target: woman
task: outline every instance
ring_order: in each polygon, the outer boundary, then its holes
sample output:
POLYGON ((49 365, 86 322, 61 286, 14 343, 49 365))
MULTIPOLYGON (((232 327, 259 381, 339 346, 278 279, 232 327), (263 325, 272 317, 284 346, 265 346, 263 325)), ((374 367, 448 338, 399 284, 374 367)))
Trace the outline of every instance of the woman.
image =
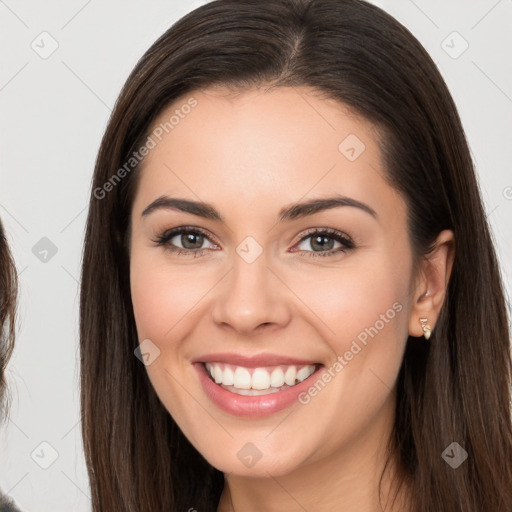
POLYGON ((123 88, 101 144, 94 174, 83 260, 81 298, 81 390, 84 446, 92 491, 93 510, 285 511, 512 511, 512 454, 510 337, 500 273, 463 128, 448 89, 425 49, 402 25, 377 7, 358 0, 218 1, 201 6, 178 21, 142 57, 123 88))
MULTIPOLYGON (((15 326, 17 295, 18 286, 15 265, 6 238, 2 222, 0 221, 0 422, 7 418, 8 410, 8 398, 6 388, 5 372, 7 364, 14 349, 15 333, 15 326)), ((17 512, 18 510, 12 500, 0 492, 0 512, 17 512)))

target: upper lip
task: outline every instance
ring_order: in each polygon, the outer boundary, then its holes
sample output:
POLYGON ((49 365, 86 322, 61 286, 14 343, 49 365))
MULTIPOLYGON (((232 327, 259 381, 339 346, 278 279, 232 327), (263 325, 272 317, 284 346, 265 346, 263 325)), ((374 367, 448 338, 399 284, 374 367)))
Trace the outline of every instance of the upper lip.
POLYGON ((191 361, 194 363, 221 362, 238 366, 242 366, 252 368, 266 366, 295 365, 302 366, 320 364, 318 361, 301 359, 284 355, 265 353, 257 354, 249 356, 235 353, 211 353, 209 354, 202 355, 191 361))

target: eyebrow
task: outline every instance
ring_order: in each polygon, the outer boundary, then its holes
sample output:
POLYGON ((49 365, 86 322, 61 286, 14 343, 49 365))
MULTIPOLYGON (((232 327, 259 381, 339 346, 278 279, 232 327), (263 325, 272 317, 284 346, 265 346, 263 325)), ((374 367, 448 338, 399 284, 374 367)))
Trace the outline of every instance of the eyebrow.
MULTIPOLYGON (((330 197, 314 199, 289 205, 281 209, 279 213, 278 222, 290 221, 312 215, 319 212, 333 208, 346 206, 358 208, 369 214, 377 220, 378 216, 374 209, 362 202, 345 196, 338 195, 330 197)), ((198 216, 203 218, 225 223, 224 219, 218 211, 210 204, 203 202, 180 198, 174 198, 164 195, 158 198, 146 207, 142 213, 142 216, 146 216, 159 209, 175 209, 180 211, 198 216)))

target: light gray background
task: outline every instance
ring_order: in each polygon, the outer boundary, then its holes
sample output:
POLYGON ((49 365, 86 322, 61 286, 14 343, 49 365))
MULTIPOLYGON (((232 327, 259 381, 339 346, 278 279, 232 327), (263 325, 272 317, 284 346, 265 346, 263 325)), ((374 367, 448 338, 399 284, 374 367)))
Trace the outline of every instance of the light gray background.
MULTIPOLYGON (((90 497, 80 437, 78 379, 78 285, 81 251, 92 170, 100 140, 119 90, 139 57, 176 19, 205 2, 93 0, 53 1, 48 2, 0 0, 1 77, 0 88, 2 139, 1 156, 0 209, 21 278, 20 327, 16 349, 7 373, 13 398, 11 414, 0 435, 0 488, 12 495, 26 512, 90 511, 90 497), (42 262, 31 250, 45 236, 57 247, 57 253, 42 262), (55 52, 45 59, 39 53, 51 50, 52 38, 59 44, 55 52), (52 36, 39 36, 45 30, 52 36)), ((428 50, 444 76, 459 109, 479 175, 482 193, 496 242, 508 295, 512 287, 512 138, 512 2, 508 0, 435 0, 384 0, 374 1, 406 25, 428 50), (469 47, 459 56, 466 40, 469 47)))

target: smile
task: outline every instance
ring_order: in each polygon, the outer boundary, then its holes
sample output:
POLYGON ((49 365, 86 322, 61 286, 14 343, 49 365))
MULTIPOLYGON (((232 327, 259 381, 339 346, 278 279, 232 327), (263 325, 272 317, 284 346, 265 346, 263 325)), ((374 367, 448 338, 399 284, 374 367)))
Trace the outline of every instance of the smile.
POLYGON ((214 382, 230 392, 247 396, 259 396, 278 392, 293 386, 305 380, 315 372, 316 365, 305 365, 301 366, 291 365, 284 365, 269 367, 250 368, 222 363, 206 363, 206 368, 214 382))
POLYGON ((324 364, 289 365, 248 367, 210 361, 208 362, 197 362, 193 364, 205 394, 209 401, 223 411, 235 416, 255 418, 267 416, 288 408, 297 403, 299 395, 307 390, 311 384, 324 368, 324 364))

